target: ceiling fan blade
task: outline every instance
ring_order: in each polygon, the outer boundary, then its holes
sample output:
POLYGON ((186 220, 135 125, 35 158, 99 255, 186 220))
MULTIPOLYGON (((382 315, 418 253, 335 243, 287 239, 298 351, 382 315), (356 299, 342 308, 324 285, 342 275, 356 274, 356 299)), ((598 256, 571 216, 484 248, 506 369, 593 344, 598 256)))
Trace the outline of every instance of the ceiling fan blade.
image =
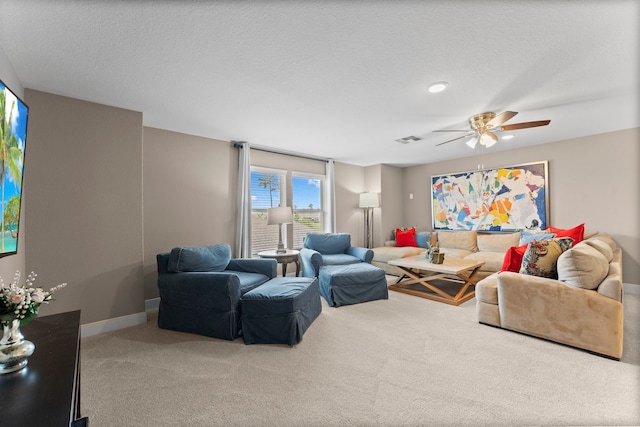
POLYGON ((469 132, 469 129, 464 129, 466 130, 435 130, 431 132, 469 132))
POLYGON ((496 127, 501 125, 509 120, 519 113, 511 111, 506 111, 504 112, 499 114, 492 119, 488 122, 487 123, 487 127, 490 128, 496 127))
POLYGON ((454 141, 459 140, 468 136, 470 135, 465 135, 460 137, 459 137, 436 144, 436 146, 438 146, 446 144, 454 141))
POLYGON ((499 130, 504 131, 508 131, 521 129, 528 128, 544 126, 548 125, 550 122, 550 120, 544 120, 540 121, 536 121, 519 123, 508 125, 501 126, 499 130))

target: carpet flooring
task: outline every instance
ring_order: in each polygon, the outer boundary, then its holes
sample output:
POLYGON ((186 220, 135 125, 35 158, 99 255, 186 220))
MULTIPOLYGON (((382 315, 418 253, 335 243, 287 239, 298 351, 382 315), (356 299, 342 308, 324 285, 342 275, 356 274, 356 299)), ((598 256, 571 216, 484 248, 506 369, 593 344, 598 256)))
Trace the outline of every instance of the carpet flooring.
POLYGON ((625 295, 625 343, 622 361, 616 361, 547 341, 477 323, 474 299, 457 307, 391 291, 389 299, 336 308, 326 306, 298 345, 245 345, 241 338, 232 342, 160 329, 156 325, 157 313, 150 312, 146 324, 83 339, 81 353, 82 416, 88 416, 91 426, 538 426, 572 426, 640 425, 640 294, 625 295))

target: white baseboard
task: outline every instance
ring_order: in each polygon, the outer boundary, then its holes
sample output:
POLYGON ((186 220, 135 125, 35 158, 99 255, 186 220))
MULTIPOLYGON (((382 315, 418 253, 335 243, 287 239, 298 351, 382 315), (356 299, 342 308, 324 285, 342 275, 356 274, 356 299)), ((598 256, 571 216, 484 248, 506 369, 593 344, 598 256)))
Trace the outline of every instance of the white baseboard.
POLYGON ((623 288, 625 293, 632 294, 640 294, 640 285, 637 284, 623 283, 623 288))
POLYGON ((143 324, 147 322, 147 316, 146 312, 141 312, 119 317, 95 322, 81 325, 81 337, 85 338, 96 335, 116 330, 138 325, 143 324))
POLYGON ((160 299, 158 296, 157 298, 149 299, 150 300, 145 300, 145 311, 149 311, 158 310, 159 306, 160 299))
MULTIPOLYGON (((145 312, 137 313, 129 315, 82 325, 81 328, 81 337, 87 337, 124 328, 146 323, 147 319, 147 315, 146 312, 157 310, 159 306, 160 297, 147 300, 145 300, 145 312)), ((630 294, 640 294, 640 285, 634 284, 624 283, 624 292, 630 294)))

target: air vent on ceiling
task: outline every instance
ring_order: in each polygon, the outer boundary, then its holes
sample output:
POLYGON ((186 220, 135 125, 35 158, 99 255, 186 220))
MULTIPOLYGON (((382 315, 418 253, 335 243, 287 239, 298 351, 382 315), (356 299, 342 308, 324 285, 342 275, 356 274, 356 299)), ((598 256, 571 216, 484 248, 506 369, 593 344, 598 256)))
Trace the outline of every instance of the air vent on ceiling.
POLYGON ((416 136, 411 135, 413 136, 409 136, 395 140, 395 141, 403 144, 407 144, 411 142, 415 142, 424 139, 416 136))

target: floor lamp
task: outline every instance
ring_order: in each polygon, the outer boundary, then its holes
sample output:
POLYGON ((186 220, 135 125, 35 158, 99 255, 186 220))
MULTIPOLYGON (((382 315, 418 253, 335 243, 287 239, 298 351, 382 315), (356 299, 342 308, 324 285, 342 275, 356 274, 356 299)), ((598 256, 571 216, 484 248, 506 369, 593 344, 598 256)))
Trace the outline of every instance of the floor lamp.
POLYGON ((267 211, 267 225, 278 225, 279 229, 279 240, 277 248, 275 252, 279 254, 287 252, 284 246, 282 235, 282 224, 289 224, 293 222, 293 218, 292 211, 291 207, 276 207, 274 208, 269 208, 267 211))
POLYGON ((367 248, 373 248, 373 209, 379 206, 379 198, 378 193, 361 193, 359 200, 359 207, 363 209, 364 213, 364 234, 365 242, 364 246, 367 248))

